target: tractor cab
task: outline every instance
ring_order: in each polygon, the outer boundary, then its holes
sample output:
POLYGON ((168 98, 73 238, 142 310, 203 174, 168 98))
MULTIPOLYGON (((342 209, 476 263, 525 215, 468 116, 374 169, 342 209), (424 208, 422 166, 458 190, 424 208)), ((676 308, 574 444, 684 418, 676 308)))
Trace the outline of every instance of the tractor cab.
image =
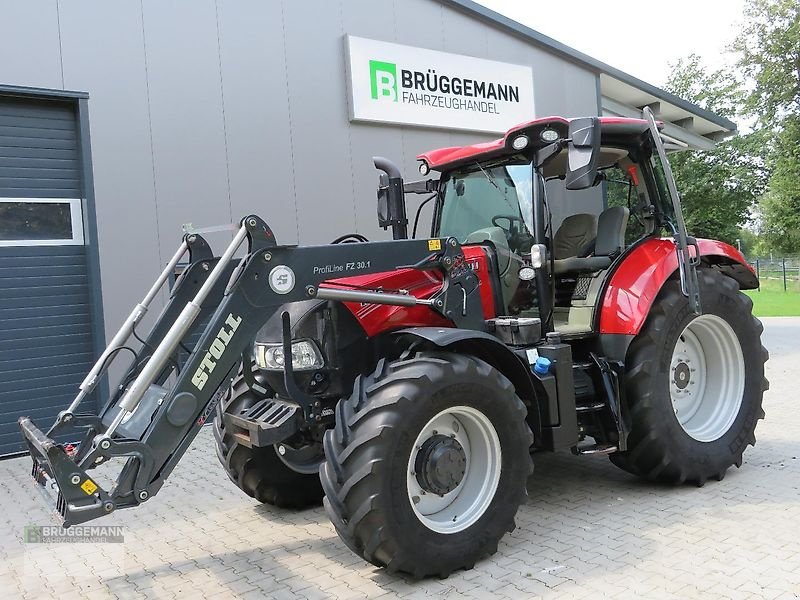
POLYGON ((437 204, 430 234, 439 237, 455 237, 461 244, 489 246, 495 258, 498 279, 497 312, 507 316, 540 318, 548 329, 570 337, 587 336, 597 331, 597 308, 604 282, 623 253, 639 240, 661 233, 664 228, 676 231, 674 213, 658 183, 661 162, 653 155, 649 124, 643 119, 593 118, 568 120, 552 116, 515 127, 497 142, 436 150, 420 155, 420 172, 439 171, 437 204), (580 145, 572 143, 580 136, 580 145))

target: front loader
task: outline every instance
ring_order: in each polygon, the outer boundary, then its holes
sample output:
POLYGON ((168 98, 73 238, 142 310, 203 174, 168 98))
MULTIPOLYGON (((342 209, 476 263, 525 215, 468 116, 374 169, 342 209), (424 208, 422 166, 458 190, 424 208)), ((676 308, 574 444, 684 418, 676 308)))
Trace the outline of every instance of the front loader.
POLYGON ((752 442, 766 384, 760 326, 740 289, 756 288, 758 281, 741 254, 723 242, 693 239, 687 232, 658 124, 646 109, 645 119, 549 117, 517 126, 496 142, 420 154, 420 173, 440 176, 407 184, 390 160, 375 158, 381 176, 378 197, 378 224, 392 230, 393 241, 370 242, 353 233, 321 246, 280 246, 266 222, 253 214, 242 219, 222 256, 214 257, 199 232, 190 233, 84 381, 74 402, 45 434, 27 417, 19 418, 38 484, 56 491, 56 506, 67 527, 146 502, 157 493, 202 426, 213 417, 217 454, 230 479, 246 493, 263 502, 297 509, 323 500, 328 514, 346 546, 373 564, 417 576, 446 575, 494 552, 525 498, 533 451, 566 449, 583 456, 608 456, 619 468, 656 482, 704 484, 709 478, 721 479, 752 442), (134 360, 97 415, 79 413, 80 404, 123 350, 134 352, 134 360), (172 287, 169 301, 144 340, 135 331, 141 317, 187 251, 190 263, 172 287), (561 199, 605 188, 608 207, 600 213, 557 214, 561 199), (419 210, 409 239, 405 195, 422 194, 435 205, 428 235, 418 238, 419 210), (116 458, 126 459, 111 489, 103 489, 91 475, 92 468, 116 458), (51 436, 70 432, 79 443, 59 445, 51 436), (136 352, 127 343, 133 335, 141 344, 136 352), (244 259, 233 258, 245 246, 244 259))

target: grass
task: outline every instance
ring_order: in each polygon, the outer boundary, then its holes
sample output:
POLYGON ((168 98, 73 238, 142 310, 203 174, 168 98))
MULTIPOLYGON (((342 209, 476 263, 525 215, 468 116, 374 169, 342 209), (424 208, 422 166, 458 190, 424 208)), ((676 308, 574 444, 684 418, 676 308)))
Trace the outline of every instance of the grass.
POLYGON ((756 290, 744 291, 751 298, 754 305, 753 312, 756 317, 783 316, 800 316, 800 288, 797 280, 788 282, 788 291, 784 291, 782 279, 761 278, 761 291, 756 290))

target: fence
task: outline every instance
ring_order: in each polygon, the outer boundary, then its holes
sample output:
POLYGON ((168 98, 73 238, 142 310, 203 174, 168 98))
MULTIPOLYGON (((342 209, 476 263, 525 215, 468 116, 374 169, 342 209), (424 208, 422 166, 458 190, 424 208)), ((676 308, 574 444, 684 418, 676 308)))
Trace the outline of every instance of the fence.
POLYGON ((767 257, 750 258, 748 261, 756 271, 760 281, 761 289, 778 290, 789 292, 800 292, 800 256, 788 256, 779 258, 767 257))

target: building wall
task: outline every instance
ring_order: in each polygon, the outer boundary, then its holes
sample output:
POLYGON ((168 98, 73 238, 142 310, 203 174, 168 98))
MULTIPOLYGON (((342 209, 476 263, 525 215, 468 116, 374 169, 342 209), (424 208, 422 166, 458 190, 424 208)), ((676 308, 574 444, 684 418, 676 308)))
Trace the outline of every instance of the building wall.
MULTIPOLYGON (((89 91, 95 186, 106 329, 113 332, 179 243, 182 224, 189 222, 199 227, 235 221, 251 211, 265 217, 282 243, 324 243, 345 232, 361 232, 372 239, 388 237, 377 229, 375 217, 376 173, 369 158, 377 153, 394 159, 410 177, 416 174, 416 153, 431 148, 472 143, 493 137, 484 134, 348 123, 343 35, 347 34, 533 66, 536 116, 598 114, 597 76, 487 24, 432 0, 279 0, 170 0, 113 1, 1 0, 0 33, 0 83, 89 91)), ((578 207, 558 207, 563 199, 549 199, 557 215, 578 207)), ((585 199, 596 211, 601 204, 596 190, 585 199)), ((227 240, 211 236, 217 248, 227 240)))

